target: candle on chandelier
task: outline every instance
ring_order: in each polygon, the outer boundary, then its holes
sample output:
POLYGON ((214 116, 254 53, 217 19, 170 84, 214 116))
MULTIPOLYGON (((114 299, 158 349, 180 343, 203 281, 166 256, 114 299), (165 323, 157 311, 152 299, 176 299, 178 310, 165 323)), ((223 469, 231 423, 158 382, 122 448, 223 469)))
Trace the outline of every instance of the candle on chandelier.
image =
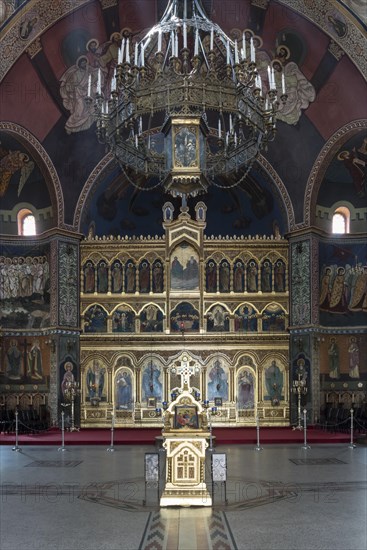
POLYGON ((161 29, 159 29, 158 34, 158 42, 157 51, 160 52, 162 51, 162 33, 161 29))
POLYGON ((229 39, 227 40, 226 49, 227 65, 231 64, 230 63, 230 48, 229 39))
POLYGON ((117 87, 116 75, 114 75, 112 79, 111 86, 111 92, 112 92, 116 91, 117 87))
POLYGON ((126 46, 126 39, 125 37, 121 44, 121 64, 123 63, 124 59, 124 54, 126 46))
POLYGON ((210 36, 210 50, 213 51, 214 47, 214 30, 212 26, 210 36))
POLYGON ((144 67, 145 65, 145 51, 144 44, 142 44, 141 47, 141 66, 144 67))
POLYGON ((101 70, 99 69, 98 68, 97 85, 97 93, 100 94, 101 94, 101 70))
POLYGON ((134 60, 134 65, 137 66, 138 64, 138 43, 135 43, 135 47, 134 60))
POLYGON ((171 54, 173 58, 175 55, 175 46, 174 33, 175 32, 171 31, 171 54))
POLYGON ((270 65, 269 64, 267 70, 269 85, 269 89, 271 89, 272 88, 271 73, 270 65))
POLYGON ((242 47, 242 51, 243 59, 246 59, 247 55, 246 48, 246 40, 245 33, 243 33, 242 47))
POLYGON ((218 136, 220 140, 222 136, 221 122, 220 118, 218 121, 218 136))
POLYGON ((199 36, 198 29, 196 29, 195 42, 194 56, 198 56, 199 52, 199 36))
POLYGON ((255 48, 253 40, 253 37, 251 37, 250 42, 250 56, 251 62, 255 63, 255 48))
POLYGON ((87 96, 90 97, 91 97, 91 74, 89 74, 88 81, 88 87, 87 96))
POLYGON ((282 75, 282 94, 284 95, 286 94, 285 81, 285 76, 283 72, 282 75))
POLYGON ((183 48, 187 49, 187 26, 185 21, 183 24, 183 48))
POLYGON ((130 65, 130 59, 129 38, 127 38, 126 41, 126 63, 129 63, 130 65))
POLYGON ((238 64, 239 62, 238 47, 237 38, 235 41, 235 64, 238 64))

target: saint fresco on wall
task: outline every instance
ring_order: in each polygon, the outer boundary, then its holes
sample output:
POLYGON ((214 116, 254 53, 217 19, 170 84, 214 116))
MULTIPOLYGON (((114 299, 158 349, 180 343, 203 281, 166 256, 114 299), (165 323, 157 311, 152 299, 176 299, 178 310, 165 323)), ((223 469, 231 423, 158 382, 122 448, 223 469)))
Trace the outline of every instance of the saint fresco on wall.
POLYGON ((50 351, 43 337, 32 337, 26 336, 21 338, 4 338, 0 369, 0 387, 4 385, 13 389, 19 388, 20 385, 27 391, 36 389, 44 392, 48 388, 50 371, 49 367, 50 361, 50 351))
POLYGON ((191 246, 185 243, 183 243, 175 249, 171 258, 171 290, 178 290, 182 291, 189 290, 199 290, 199 258, 195 249, 191 246))
POLYGON ((367 301, 367 265, 363 258, 365 244, 338 243, 334 244, 330 243, 320 243, 320 289, 319 302, 321 323, 334 326, 345 326, 345 314, 348 314, 348 326, 366 325, 367 301))
POLYGON ((69 385, 77 382, 78 378, 76 365, 70 356, 67 356, 61 364, 59 368, 60 389, 61 397, 61 401, 65 402, 69 401, 68 388, 69 385))
POLYGON ((359 384, 367 379, 367 364, 364 359, 367 355, 367 337, 363 334, 352 335, 332 334, 327 336, 322 336, 320 340, 320 374, 322 383, 325 382, 330 388, 330 383, 339 388, 348 389, 357 389, 359 384))
POLYGON ((0 255, 0 323, 3 328, 34 329, 48 327, 50 322, 50 269, 48 257, 45 253, 33 255, 33 249, 28 249, 25 255, 15 255, 11 257, 0 255))
POLYGON ((44 181, 35 162, 21 144, 15 139, 4 132, 0 132, 0 140, 1 145, 0 150, 0 198, 2 202, 2 208, 10 209, 9 200, 13 200, 25 201, 27 196, 32 192, 32 182, 37 173, 43 183, 44 181))

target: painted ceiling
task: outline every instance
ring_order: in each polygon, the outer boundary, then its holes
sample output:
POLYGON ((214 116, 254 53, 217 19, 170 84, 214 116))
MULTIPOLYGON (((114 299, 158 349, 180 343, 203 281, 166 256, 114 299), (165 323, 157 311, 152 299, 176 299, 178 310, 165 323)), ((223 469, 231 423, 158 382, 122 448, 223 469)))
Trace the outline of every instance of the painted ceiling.
MULTIPOLYGON (((168 199, 173 202, 177 214, 180 204, 161 191, 140 192, 130 185, 104 147, 98 142, 93 121, 85 117, 83 111, 83 85, 74 82, 78 57, 93 54, 86 46, 94 38, 102 55, 108 51, 113 33, 140 34, 156 23, 166 6, 166 0, 75 1, 71 3, 35 0, 17 4, 1 28, 0 93, 0 174, 1 210, 10 211, 17 203, 33 203, 37 209, 53 205, 57 225, 87 233, 90 223, 94 222, 97 234, 162 234, 162 206, 168 199)), ((210 235, 272 234, 276 223, 282 233, 314 223, 313 212, 307 210, 306 203, 331 207, 337 200, 347 200, 357 208, 366 208, 366 121, 367 117, 366 84, 366 29, 358 2, 328 2, 220 0, 202 0, 208 16, 231 37, 242 36, 243 29, 251 29, 258 38, 259 71, 277 57, 282 64, 288 81, 289 98, 287 106, 280 113, 276 138, 262 154, 243 183, 229 191, 211 188, 208 194, 198 197, 208 205, 206 233, 210 235)), ((194 198, 188 205, 193 210, 194 198)))

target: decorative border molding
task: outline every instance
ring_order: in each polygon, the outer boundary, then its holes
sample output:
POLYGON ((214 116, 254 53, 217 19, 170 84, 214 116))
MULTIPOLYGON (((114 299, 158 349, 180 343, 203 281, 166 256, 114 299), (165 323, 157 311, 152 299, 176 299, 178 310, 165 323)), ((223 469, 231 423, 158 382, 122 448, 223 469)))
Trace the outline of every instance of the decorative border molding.
POLYGON ((114 161, 114 157, 113 153, 108 153, 97 165, 90 174, 82 190, 77 203, 74 214, 73 226, 76 231, 80 231, 80 226, 81 220, 82 210, 85 206, 87 202, 89 194, 93 188, 95 183, 102 173, 110 163, 114 161))
POLYGON ((351 18, 350 13, 346 10, 342 10, 340 6, 330 0, 317 1, 313 0, 306 1, 302 0, 278 0, 279 3, 296 12, 307 19, 340 46, 366 79, 367 75, 367 57, 365 43, 366 45, 365 31, 357 25, 357 19, 351 18), (337 10, 348 19, 348 32, 341 38, 331 34, 327 30, 324 25, 325 17, 331 12, 337 10))
POLYGON ((274 168, 265 157, 260 154, 257 159, 257 161, 259 164, 266 172, 271 179, 275 187, 281 195, 286 212, 287 216, 287 221, 288 229, 291 230, 295 227, 295 219, 293 206, 288 191, 283 182, 274 168))

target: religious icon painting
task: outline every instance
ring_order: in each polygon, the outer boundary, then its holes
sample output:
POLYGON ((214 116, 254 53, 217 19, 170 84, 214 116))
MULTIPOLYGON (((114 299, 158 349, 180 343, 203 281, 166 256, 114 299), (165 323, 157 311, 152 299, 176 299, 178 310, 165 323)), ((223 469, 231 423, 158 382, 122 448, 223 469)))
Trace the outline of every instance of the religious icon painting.
POLYGON ((120 261, 116 260, 113 264, 111 270, 111 289, 112 293, 121 293, 122 289, 122 285, 123 281, 122 276, 122 265, 120 261))
POLYGON ((118 332, 122 333, 127 332, 135 332, 135 314, 129 307, 121 306, 115 310, 112 316, 112 332, 118 332))
POLYGON ((117 410, 132 410, 133 406, 133 396, 132 375, 130 369, 123 369, 118 371, 116 375, 115 382, 115 402, 117 410))
POLYGON ((182 302, 171 312, 170 319, 171 332, 199 332, 199 313, 190 303, 186 302, 182 302))
POLYGON ((139 317, 140 321, 140 332, 163 332, 163 314, 161 310, 156 306, 151 304, 144 308, 139 317))
POLYGON ((199 422, 197 410, 197 407, 193 405, 179 405, 175 407, 174 428, 177 429, 199 429, 199 422))
POLYGON ((142 374, 142 395, 143 399, 150 400, 148 399, 162 400, 163 396, 162 371, 161 367, 152 360, 144 367, 142 374))
POLYGON ((262 312, 262 328, 264 332, 281 332, 285 330, 285 313, 283 309, 279 305, 275 304, 271 304, 262 312))
POLYGON ((249 369, 246 368, 241 370, 238 376, 237 385, 237 404, 239 409, 253 409, 255 401, 255 380, 253 374, 249 369))
POLYGON ((219 359, 214 361, 208 372, 208 384, 207 391, 208 399, 213 400, 216 398, 227 400, 228 398, 228 368, 221 363, 223 362, 219 359))
POLYGON ((101 305, 94 304, 85 312, 84 319, 84 331, 89 333, 100 332, 107 332, 107 313, 101 305))
POLYGON ((171 270, 171 290, 186 291, 199 290, 199 258, 195 249, 190 245, 186 243, 183 243, 176 248, 172 255, 170 268, 171 270))

